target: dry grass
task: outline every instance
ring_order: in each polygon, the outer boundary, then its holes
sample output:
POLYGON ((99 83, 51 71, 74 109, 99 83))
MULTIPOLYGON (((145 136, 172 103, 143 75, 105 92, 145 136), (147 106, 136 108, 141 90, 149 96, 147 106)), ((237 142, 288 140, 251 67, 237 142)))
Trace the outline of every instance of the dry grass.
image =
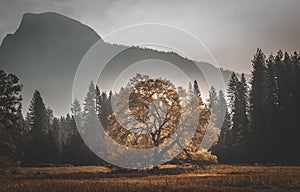
POLYGON ((196 168, 191 166, 177 167, 170 165, 164 165, 159 170, 154 172, 144 171, 132 171, 123 173, 99 166, 65 167, 26 168, 19 168, 15 170, 2 170, 0 185, 0 191, 58 191, 126 191, 219 191, 300 191, 300 167, 292 166, 240 166, 218 165, 205 166, 196 168))

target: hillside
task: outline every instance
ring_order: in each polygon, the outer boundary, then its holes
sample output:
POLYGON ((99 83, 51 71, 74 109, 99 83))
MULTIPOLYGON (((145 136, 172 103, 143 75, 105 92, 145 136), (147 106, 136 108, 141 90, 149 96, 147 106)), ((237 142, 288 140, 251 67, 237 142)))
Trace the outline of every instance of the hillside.
MULTIPOLYGON (((45 101, 54 111, 58 115, 63 115, 69 111, 72 100, 71 95, 74 76, 77 68, 82 58, 92 45, 93 45, 102 38, 91 28, 75 20, 56 13, 46 12, 48 13, 34 14, 28 13, 23 16, 19 27, 14 34, 8 34, 4 39, 0 48, 0 68, 17 75, 24 86, 22 94, 24 99, 23 104, 25 111, 28 107, 33 93, 35 89, 39 90, 43 96, 45 101)), ((203 92, 207 92, 208 86, 204 79, 207 78, 214 85, 215 74, 218 73, 218 69, 209 63, 195 62, 206 76, 195 73, 196 69, 191 60, 182 57, 175 53, 169 53, 148 49, 144 49, 135 47, 129 48, 126 51, 110 63, 100 80, 106 83, 109 87, 115 74, 117 74, 133 63, 137 61, 149 59, 160 59, 169 62, 186 71, 188 76, 193 79, 200 81, 200 87, 203 92)), ((107 44, 107 51, 124 48, 124 46, 107 44)), ((221 69, 223 75, 226 83, 228 81, 231 71, 221 69)))

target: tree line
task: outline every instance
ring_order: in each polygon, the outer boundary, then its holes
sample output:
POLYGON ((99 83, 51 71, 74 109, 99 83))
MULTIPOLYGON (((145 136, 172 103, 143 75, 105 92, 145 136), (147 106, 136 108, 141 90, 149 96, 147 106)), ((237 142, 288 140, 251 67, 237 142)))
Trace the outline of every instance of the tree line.
POLYGON ((234 72, 232 75, 227 90, 228 102, 228 106, 219 139, 216 145, 211 148, 212 152, 217 155, 220 162, 227 163, 273 163, 296 164, 300 164, 299 141, 300 131, 297 119, 299 115, 298 111, 300 106, 300 55, 296 52, 290 55, 286 51, 284 54, 281 50, 274 56, 272 53, 267 59, 261 49, 258 49, 252 61, 252 71, 250 85, 246 83, 244 75, 239 80, 234 72))
MULTIPOLYGON (((195 157, 196 152, 199 147, 205 133, 210 134, 212 127, 221 130, 217 141, 209 150, 218 157, 220 163, 278 163, 299 164, 300 156, 297 149, 300 144, 298 138, 300 131, 297 120, 298 112, 300 105, 300 55, 296 52, 290 55, 279 50, 276 56, 271 54, 267 59, 262 50, 258 49, 252 61, 253 66, 250 83, 247 82, 244 73, 240 78, 233 72, 231 76, 225 95, 222 90, 217 92, 212 86, 209 92, 208 106, 202 101, 200 89, 196 80, 189 84, 187 92, 183 88, 175 88, 171 81, 164 84, 165 80, 153 81, 146 76, 138 75, 132 79, 129 84, 118 93, 114 95, 110 92, 100 91, 99 87, 91 82, 82 107, 79 100, 75 99, 71 106, 71 113, 61 117, 54 117, 52 109, 46 106, 39 91, 34 92, 28 112, 24 119, 22 112, 21 95, 22 86, 16 76, 0 70, 0 163, 4 166, 20 160, 24 166, 43 163, 68 163, 77 165, 104 164, 106 163, 92 152, 82 139, 81 134, 85 134, 95 119, 100 120, 106 132, 119 143, 133 148, 157 146, 175 131, 179 116, 179 103, 184 104, 188 110, 181 113, 192 120, 199 121, 197 131, 191 142, 174 160, 192 161, 195 157), (116 120, 111 105, 112 98, 124 100, 124 96, 134 84, 135 91, 129 96, 130 112, 138 121, 148 120, 143 124, 129 121, 131 129, 147 127, 148 123, 152 123, 156 130, 149 134, 138 135, 124 130, 116 120), (157 119, 150 119, 148 112, 151 107, 161 109, 150 115, 157 117, 157 119), (156 98, 160 98, 160 102, 152 102, 156 99, 147 97, 143 92, 148 92, 156 98), (187 96, 197 96, 195 101, 183 100, 187 96), (200 113, 200 117, 193 117, 189 114, 196 111, 200 113), (82 124, 81 128, 77 127, 76 122, 82 124), (172 91, 176 89, 178 93, 172 91), (123 138, 133 138, 128 140, 123 138), (170 113, 166 113, 169 109, 170 113)), ((129 112, 120 110, 121 117, 129 112)), ((181 145, 178 141, 175 145, 181 145)))
POLYGON ((93 91, 95 96, 96 105, 90 103, 91 93, 87 93, 83 110, 77 98, 71 106, 71 114, 58 118, 53 116, 53 110, 46 106, 39 91, 34 92, 27 115, 23 119, 22 110, 22 98, 20 94, 22 87, 17 77, 12 74, 8 74, 4 71, 0 69, 0 74, 1 78, 0 87, 1 94, 0 99, 0 133, 1 137, 0 160, 1 166, 10 165, 17 161, 21 161, 23 165, 31 165, 53 163, 67 163, 77 165, 101 164, 105 163, 93 153, 89 149, 82 139, 76 125, 75 118, 82 115, 86 115, 92 106, 97 108, 97 114, 100 120, 104 122, 104 126, 108 127, 108 122, 104 117, 111 113, 110 106, 110 98, 113 93, 100 92, 97 86, 93 91))

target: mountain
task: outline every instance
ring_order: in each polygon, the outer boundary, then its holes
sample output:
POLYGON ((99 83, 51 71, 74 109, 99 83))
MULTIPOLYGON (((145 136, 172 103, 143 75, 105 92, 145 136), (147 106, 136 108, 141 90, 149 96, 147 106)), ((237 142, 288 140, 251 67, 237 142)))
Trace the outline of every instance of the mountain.
MULTIPOLYGON (((69 111, 72 100, 72 89, 74 77, 78 66, 82 58, 92 45, 103 39, 91 28, 75 20, 56 13, 47 12, 38 14, 25 13, 19 27, 14 34, 8 34, 4 39, 0 48, 0 68, 17 75, 23 85, 23 105, 26 110, 29 106, 32 95, 35 89, 40 91, 47 105, 51 107, 57 115, 63 115, 69 111)), ((116 50, 127 49, 109 63, 99 81, 108 86, 112 86, 112 79, 116 78, 116 75, 127 67, 132 63, 143 60, 150 59, 160 59, 171 63, 184 70, 190 78, 200 80, 200 88, 206 92, 209 86, 205 83, 205 78, 218 88, 218 83, 215 83, 215 75, 220 71, 216 67, 208 63, 193 61, 172 52, 165 52, 144 48, 122 46, 105 43, 107 51, 116 50), (200 67, 203 74, 199 76, 193 62, 200 67)), ((221 69, 226 84, 230 76, 231 71, 221 69)))
POLYGON ((96 42, 102 39, 97 33, 87 26, 77 21, 55 13, 32 14, 28 13, 23 16, 20 26, 14 34, 8 34, 4 39, 0 48, 0 67, 8 72, 18 75, 23 86, 23 105, 25 109, 29 107, 29 102, 35 89, 39 89, 47 104, 51 106, 56 111, 62 111, 66 112, 70 107, 72 86, 73 80, 77 67, 87 50, 96 42))

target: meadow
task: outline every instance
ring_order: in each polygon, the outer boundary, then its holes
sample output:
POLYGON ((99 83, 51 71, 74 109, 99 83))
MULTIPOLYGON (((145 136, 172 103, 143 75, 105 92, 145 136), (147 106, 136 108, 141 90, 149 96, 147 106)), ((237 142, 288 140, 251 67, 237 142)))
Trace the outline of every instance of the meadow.
POLYGON ((258 165, 254 166, 242 165, 216 165, 196 166, 187 165, 183 166, 167 165, 161 166, 159 170, 123 170, 98 166, 76 166, 66 165, 58 167, 21 167, 5 169, 1 169, 0 182, 0 191, 4 192, 13 191, 52 191, 57 192, 62 191, 87 192, 100 191, 194 191, 281 191, 300 191, 300 166, 262 166, 258 165))

